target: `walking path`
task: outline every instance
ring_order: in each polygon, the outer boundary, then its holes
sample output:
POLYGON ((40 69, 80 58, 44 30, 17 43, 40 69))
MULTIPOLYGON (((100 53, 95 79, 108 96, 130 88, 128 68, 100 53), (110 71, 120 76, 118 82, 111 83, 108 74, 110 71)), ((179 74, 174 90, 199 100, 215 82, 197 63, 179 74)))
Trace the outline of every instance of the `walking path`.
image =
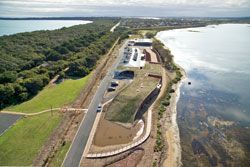
POLYGON ((0 113, 3 113, 16 115, 29 116, 33 116, 42 114, 48 112, 60 110, 65 112, 70 111, 85 111, 86 113, 87 109, 73 108, 51 108, 53 109, 49 109, 34 113, 24 113, 20 112, 8 111, 0 111, 0 113))

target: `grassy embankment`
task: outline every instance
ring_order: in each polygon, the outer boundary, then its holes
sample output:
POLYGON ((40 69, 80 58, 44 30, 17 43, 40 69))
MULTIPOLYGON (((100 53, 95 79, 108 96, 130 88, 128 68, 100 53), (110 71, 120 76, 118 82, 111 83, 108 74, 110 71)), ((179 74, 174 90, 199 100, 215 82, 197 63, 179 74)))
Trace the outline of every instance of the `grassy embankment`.
MULTIPOLYGON (((52 116, 50 112, 39 115, 25 118, 24 118, 19 121, 3 135, 0 138, 0 165, 30 165, 38 153, 39 150, 50 135, 60 122, 63 116, 57 112, 54 112, 52 116)), ((51 104, 54 107, 60 107, 73 101, 77 96, 80 92, 83 87, 86 83, 89 77, 88 76, 81 79, 75 80, 67 80, 60 84, 44 88, 39 94, 32 99, 19 105, 8 108, 9 110, 14 111, 23 111, 28 113, 37 112, 46 109, 50 108, 51 104)), ((64 153, 68 146, 66 144, 62 151, 57 152, 58 156, 53 163, 57 164, 59 162, 63 159, 64 153)))
POLYGON ((61 106, 66 105, 72 102, 80 92, 83 87, 86 83, 90 75, 83 78, 75 80, 70 79, 63 82, 62 83, 51 86, 46 87, 40 92, 39 92, 37 96, 26 102, 13 106, 6 108, 6 110, 11 111, 29 113, 33 113, 42 111, 47 109, 54 108, 63 107, 61 106))
POLYGON ((161 73, 161 69, 159 65, 155 64, 146 64, 146 66, 142 69, 134 68, 129 68, 135 72, 135 76, 132 83, 115 97, 115 98, 111 104, 108 109, 108 111, 105 116, 105 118, 111 121, 116 121, 124 123, 132 123, 134 120, 135 115, 137 110, 142 102, 146 97, 156 86, 159 80, 151 77, 147 77, 146 74, 150 73, 152 74, 156 74, 160 75, 161 73))
POLYGON ((61 147, 60 148, 56 153, 52 159, 52 161, 51 161, 49 166, 60 167, 64 159, 67 152, 70 147, 70 144, 72 143, 68 142, 66 143, 61 147))
POLYGON ((58 113, 50 114, 52 113, 45 113, 41 115, 25 118, 24 118, 19 121, 3 135, 0 138, 0 165, 5 166, 22 166, 31 165, 39 150, 50 135, 54 129, 59 123, 62 117, 62 115, 58 113))

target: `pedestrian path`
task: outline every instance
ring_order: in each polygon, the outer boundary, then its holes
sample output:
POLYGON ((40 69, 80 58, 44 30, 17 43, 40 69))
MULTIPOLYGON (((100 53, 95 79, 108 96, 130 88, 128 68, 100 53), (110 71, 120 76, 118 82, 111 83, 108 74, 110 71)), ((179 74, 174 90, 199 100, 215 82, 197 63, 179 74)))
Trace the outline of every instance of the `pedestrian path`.
POLYGON ((16 115, 29 116, 33 116, 42 114, 48 112, 56 111, 59 110, 63 112, 72 111, 85 111, 86 113, 87 109, 75 108, 52 108, 50 109, 44 110, 39 112, 33 113, 25 113, 21 112, 7 111, 6 110, 0 111, 0 113, 3 113, 16 115))

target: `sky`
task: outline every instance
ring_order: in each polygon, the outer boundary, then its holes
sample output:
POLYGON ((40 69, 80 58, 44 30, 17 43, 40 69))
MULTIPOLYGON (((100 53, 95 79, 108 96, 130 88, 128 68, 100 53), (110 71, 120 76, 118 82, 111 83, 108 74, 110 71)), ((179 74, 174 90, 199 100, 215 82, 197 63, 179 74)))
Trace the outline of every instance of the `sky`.
POLYGON ((182 16, 191 17, 241 17, 250 16, 250 0, 0 0, 0 17, 58 17, 89 16, 141 16, 164 17, 184 17, 182 16))

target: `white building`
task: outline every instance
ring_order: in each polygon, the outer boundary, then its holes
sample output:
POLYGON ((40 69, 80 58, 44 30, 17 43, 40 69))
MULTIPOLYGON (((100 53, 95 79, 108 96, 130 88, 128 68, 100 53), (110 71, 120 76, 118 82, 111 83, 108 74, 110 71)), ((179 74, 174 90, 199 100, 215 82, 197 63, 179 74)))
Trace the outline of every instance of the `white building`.
POLYGON ((127 67, 138 67, 138 68, 146 66, 145 65, 145 56, 139 48, 132 48, 132 53, 129 60, 128 64, 124 65, 127 67))
POLYGON ((143 39, 135 39, 128 42, 134 46, 150 47, 152 46, 152 42, 154 42, 150 39, 145 39, 147 38, 143 39))

